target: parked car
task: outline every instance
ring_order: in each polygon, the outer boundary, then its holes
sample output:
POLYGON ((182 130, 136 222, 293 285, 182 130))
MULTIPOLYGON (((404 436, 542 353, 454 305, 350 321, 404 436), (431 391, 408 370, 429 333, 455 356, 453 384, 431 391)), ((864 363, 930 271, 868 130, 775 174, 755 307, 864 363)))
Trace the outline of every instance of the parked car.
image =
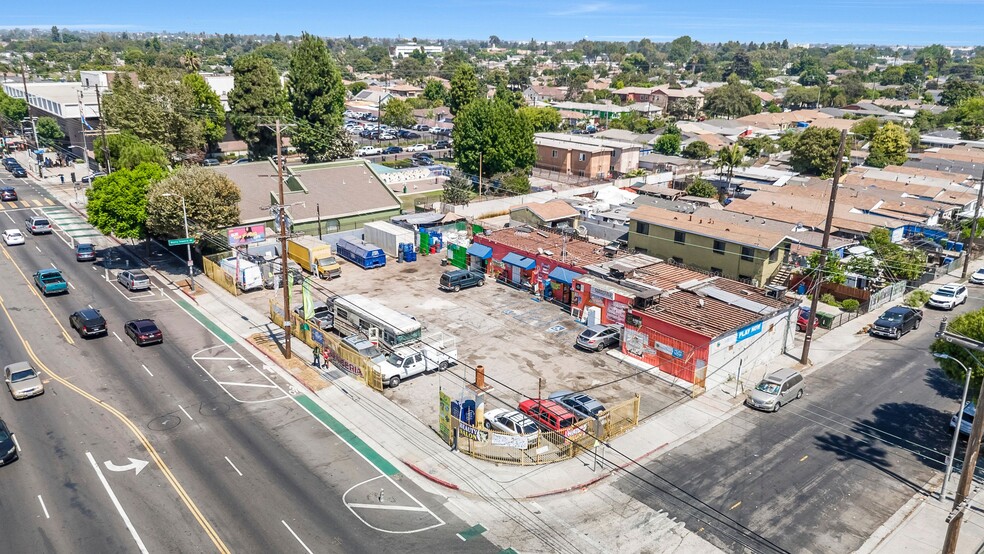
POLYGON ((434 150, 438 150, 451 148, 451 142, 447 140, 439 140, 431 145, 428 149, 434 150))
POLYGON ((777 371, 765 377, 754 389, 747 392, 745 402, 747 406, 760 410, 776 412, 784 405, 803 396, 805 390, 802 375, 796 370, 785 368, 777 371))
POLYGON ((420 134, 416 132, 403 129, 397 132, 397 134, 400 138, 405 139, 417 139, 422 138, 420 134))
POLYGON ((27 178, 28 174, 24 168, 20 166, 13 166, 10 171, 13 177, 20 178, 27 178))
POLYGON ((550 395, 548 399, 557 402, 575 414, 581 419, 590 419, 605 411, 605 406, 599 401, 587 394, 568 391, 557 391, 550 395))
POLYGON ((540 431, 536 422, 518 411, 495 408, 485 412, 485 419, 484 424, 485 428, 510 435, 514 435, 523 439, 522 449, 528 448, 536 445, 540 431))
POLYGON ((443 273, 440 278, 439 285, 439 289, 457 292, 464 288, 475 286, 483 286, 485 283, 485 274, 477 271, 469 270, 451 270, 443 273))
POLYGON ((96 258, 96 252, 94 247, 91 243, 81 242, 75 246, 75 255, 77 261, 94 261, 96 258))
POLYGON ((905 306, 897 306, 890 308, 877 319, 869 330, 870 335, 882 336, 897 339, 911 330, 918 329, 923 316, 922 310, 905 306))
MULTIPOLYGON (((797 324, 797 332, 805 332, 809 323, 809 315, 810 311, 809 308, 801 308, 798 315, 797 324)), ((819 319, 815 316, 813 319, 813 325, 814 329, 819 328, 819 319)))
POLYGON ((359 335, 350 335, 343 338, 341 342, 341 348, 345 349, 367 358, 372 362, 378 365, 385 361, 385 356, 375 343, 359 335))
POLYGON ((77 331, 82 337, 86 338, 108 334, 106 321, 98 310, 91 308, 86 308, 77 311, 71 314, 69 319, 71 327, 77 331))
POLYGON ((620 342, 621 336, 621 327, 617 325, 606 325, 601 324, 590 326, 579 334, 574 345, 585 349, 597 352, 609 347, 617 346, 620 342))
POLYGON ((82 177, 80 181, 84 184, 91 184, 96 178, 107 175, 105 172, 98 171, 82 177))
POLYGON ((378 155, 382 153, 382 149, 377 147, 368 146, 364 146, 355 151, 355 156, 369 156, 378 155))
POLYGON ((0 191, 0 201, 14 201, 18 200, 18 196, 16 190, 12 187, 3 187, 0 191))
POLYGON ((930 298, 927 304, 932 307, 948 310, 951 310, 967 301, 968 293, 965 286, 957 283, 954 283, 941 286, 930 298))
POLYGON ((23 235, 19 230, 13 229, 7 229, 2 234, 4 243, 9 246, 14 245, 21 245, 25 243, 25 239, 23 235))
POLYGON ((576 416, 566 408, 552 400, 544 399, 526 399, 519 404, 519 411, 527 415, 546 430, 558 432, 567 437, 583 432, 583 429, 573 426, 577 421, 576 416))
POLYGON ((970 282, 974 284, 984 284, 984 266, 974 272, 970 277, 970 282))
POLYGON ((960 427, 959 434, 966 437, 970 434, 976 412, 976 408, 973 402, 967 401, 959 413, 952 416, 950 420, 949 427, 951 433, 956 429, 958 418, 960 427))
POLYGON ((220 164, 219 160, 212 158, 207 158, 202 161, 202 166, 208 167, 212 167, 219 166, 220 164))
POLYGON ((415 130, 425 132, 430 131, 430 126, 429 126, 425 124, 418 124, 411 127, 415 130))
POLYGON ((23 361, 11 364, 4 367, 4 379, 9 392, 15 400, 19 400, 43 394, 45 389, 38 373, 29 362, 23 361))
POLYGON ((236 165, 240 164, 251 163, 253 160, 247 157, 248 158, 240 158, 232 162, 230 165, 236 165))
MULTIPOLYGON (((323 301, 314 301, 313 304, 312 316, 310 320, 316 323, 319 329, 325 330, 331 328, 333 324, 333 315, 331 310, 323 301)), ((302 304, 294 309, 295 314, 300 318, 303 319, 304 308, 302 304)))
POLYGON ((130 291, 147 290, 151 288, 151 283, 150 278, 147 274, 140 270, 126 270, 120 272, 117 276, 117 281, 130 291))
POLYGON ((384 149, 383 148, 382 154, 397 154, 403 152, 403 148, 398 146, 389 146, 384 149))
POLYGON ((4 421, 0 418, 0 465, 5 465, 16 461, 19 457, 18 448, 14 438, 14 434, 9 429, 4 421))
POLYGON ((45 218, 41 217, 30 217, 25 220, 25 229, 33 235, 44 234, 49 234, 53 232, 50 226, 50 222, 45 218))
POLYGON ((411 152, 425 152, 427 149, 427 145, 420 143, 410 146, 406 147, 406 151, 411 152))
POLYGON ((163 334, 154 321, 149 319, 134 320, 127 321, 124 326, 124 331, 134 342, 137 346, 143 346, 148 344, 159 343, 163 343, 163 334))
POLYGON ((417 152, 412 155, 413 160, 426 161, 429 165, 434 163, 432 155, 428 153, 424 152, 417 152))

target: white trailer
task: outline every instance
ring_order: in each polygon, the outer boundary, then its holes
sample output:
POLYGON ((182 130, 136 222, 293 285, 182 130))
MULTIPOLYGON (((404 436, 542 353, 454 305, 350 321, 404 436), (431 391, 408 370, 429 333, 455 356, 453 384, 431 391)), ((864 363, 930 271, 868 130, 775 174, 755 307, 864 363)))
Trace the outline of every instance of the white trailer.
POLYGON ((412 230, 384 221, 366 223, 363 228, 366 242, 374 244, 383 250, 385 254, 394 258, 398 257, 398 244, 405 243, 415 244, 415 235, 412 230))

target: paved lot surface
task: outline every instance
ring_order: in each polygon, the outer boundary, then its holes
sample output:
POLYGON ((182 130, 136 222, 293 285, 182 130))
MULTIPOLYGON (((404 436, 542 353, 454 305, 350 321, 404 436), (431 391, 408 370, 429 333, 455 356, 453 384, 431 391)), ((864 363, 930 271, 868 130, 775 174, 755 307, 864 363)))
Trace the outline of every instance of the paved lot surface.
MULTIPOLYGON (((631 399, 636 392, 641 395, 641 418, 651 415, 686 397, 687 393, 606 354, 582 352, 571 345, 584 326, 572 318, 566 308, 546 302, 538 302, 529 294, 495 282, 454 293, 442 292, 437 287, 439 276, 447 268, 440 265, 441 255, 419 256, 415 263, 389 263, 383 268, 366 271, 345 262, 340 279, 319 282, 325 293, 367 295, 392 308, 411 314, 426 325, 425 333, 443 331, 457 336, 459 363, 446 372, 419 375, 404 382, 394 389, 386 389, 385 394, 424 421, 436 422, 438 390, 443 389, 453 397, 474 379, 473 367, 480 364, 485 367, 487 379, 494 387, 493 395, 505 407, 514 408, 523 397, 536 397, 539 390, 544 397, 557 390, 585 390, 608 405, 631 399), (543 379, 542 389, 537 388, 539 378, 543 379)), ((280 297, 271 291, 256 292, 240 297, 257 309, 267 310, 269 298, 280 297)), ((487 408, 501 406, 494 401, 487 408)), ((294 297, 300 301, 299 287, 294 297)))

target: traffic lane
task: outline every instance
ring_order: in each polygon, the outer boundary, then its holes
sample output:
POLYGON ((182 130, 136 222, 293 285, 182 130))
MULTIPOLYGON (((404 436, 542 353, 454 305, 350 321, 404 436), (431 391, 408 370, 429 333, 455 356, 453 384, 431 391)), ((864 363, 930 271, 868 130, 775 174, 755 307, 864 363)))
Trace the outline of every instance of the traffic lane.
MULTIPOLYGON (((926 351, 932 332, 926 326, 898 341, 870 340, 851 356, 806 377, 806 396, 773 414, 744 411, 705 434, 657 459, 647 467, 721 513, 701 518, 678 506, 678 511, 692 530, 701 528, 720 547, 741 551, 731 545, 735 528, 742 526, 786 549, 814 548, 818 551, 853 551, 940 469, 946 446, 946 425, 953 400, 937 394, 936 364, 926 351), (734 521, 708 524, 710 517, 725 517, 734 521)), ((620 481, 622 489, 652 506, 680 504, 666 495, 628 479, 620 481)))

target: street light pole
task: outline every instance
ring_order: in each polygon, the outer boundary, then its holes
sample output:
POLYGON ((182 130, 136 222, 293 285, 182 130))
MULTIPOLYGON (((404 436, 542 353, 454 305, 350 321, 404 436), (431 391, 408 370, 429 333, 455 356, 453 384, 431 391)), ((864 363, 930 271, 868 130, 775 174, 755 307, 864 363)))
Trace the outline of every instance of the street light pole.
POLYGON ((938 359, 943 359, 950 360, 958 364, 964 371, 966 376, 963 391, 962 399, 959 407, 957 424, 954 430, 950 449, 946 464, 945 475, 940 494, 940 500, 945 501, 948 485, 952 472, 953 464, 956 452, 963 414, 964 406, 966 405, 971 376, 969 369, 958 359, 944 353, 937 353, 932 355, 938 359))

